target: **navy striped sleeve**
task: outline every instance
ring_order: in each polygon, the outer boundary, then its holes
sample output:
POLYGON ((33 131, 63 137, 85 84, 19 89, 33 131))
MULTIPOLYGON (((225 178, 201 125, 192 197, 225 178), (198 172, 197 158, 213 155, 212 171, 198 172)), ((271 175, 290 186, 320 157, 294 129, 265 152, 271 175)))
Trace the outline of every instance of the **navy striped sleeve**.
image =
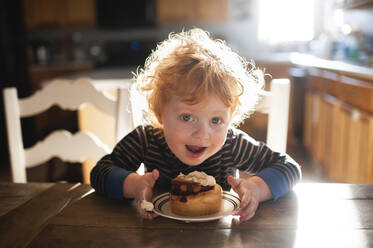
POLYGON ((270 189, 274 200, 275 200, 284 195, 292 189, 295 184, 301 180, 301 173, 300 166, 287 154, 274 151, 269 148, 266 144, 257 141, 253 139, 245 133, 239 130, 233 130, 232 143, 233 146, 232 151, 232 157, 237 169, 241 170, 260 177, 266 182, 270 189))
POLYGON ((143 155, 145 140, 145 132, 143 127, 139 126, 127 135, 116 145, 111 154, 105 156, 99 160, 91 172, 91 186, 95 189, 97 193, 105 195, 113 199, 123 199, 123 185, 124 181, 129 174, 137 170, 143 160, 143 155))

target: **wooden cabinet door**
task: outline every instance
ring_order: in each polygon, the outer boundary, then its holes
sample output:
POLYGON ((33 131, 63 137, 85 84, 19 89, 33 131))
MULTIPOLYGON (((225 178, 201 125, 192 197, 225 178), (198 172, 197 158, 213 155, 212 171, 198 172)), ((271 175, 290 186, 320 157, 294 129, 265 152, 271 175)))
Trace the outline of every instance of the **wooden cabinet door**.
POLYGON ((324 150, 324 145, 323 138, 325 135, 325 113, 324 109, 321 105, 321 98, 320 94, 313 94, 312 97, 312 127, 311 131, 312 135, 311 142, 311 152, 315 159, 321 163, 323 150, 324 150))
POLYGON ((373 118, 371 114, 358 110, 350 105, 344 104, 341 108, 342 119, 344 117, 344 131, 341 137, 346 136, 340 141, 343 145, 342 150, 339 161, 336 161, 336 166, 338 162, 342 165, 342 169, 338 171, 339 175, 342 179, 341 181, 347 183, 373 183, 373 139, 373 118))
POLYGON ((307 91, 305 95, 305 103, 304 122, 304 136, 303 143, 307 150, 310 151, 311 151, 312 147, 312 132, 313 120, 312 122, 313 110, 312 108, 313 104, 313 95, 311 91, 307 91))
POLYGON ((359 151, 360 159, 360 167, 361 169, 359 175, 359 183, 372 184, 373 182, 373 115, 366 113, 362 113, 360 116, 361 133, 360 148, 360 153, 359 151))
POLYGON ((191 0, 187 1, 179 0, 157 0, 157 20, 158 24, 182 23, 188 23, 193 22, 195 13, 194 14, 195 2, 197 1, 191 0))
POLYGON ((331 181, 345 183, 373 183, 373 116, 339 100, 339 99, 329 95, 309 91, 306 93, 305 126, 305 137, 304 142, 305 146, 316 160, 321 165, 322 169, 331 181))
POLYGON ((320 138, 322 135, 323 129, 322 131, 320 120, 320 95, 309 90, 306 95, 306 121, 305 128, 306 132, 305 139, 305 145, 310 153, 318 160, 321 159, 320 154, 321 149, 320 146, 320 138))
POLYGON ((75 28, 79 27, 84 28, 90 28, 94 27, 96 22, 95 9, 95 0, 24 0, 24 11, 26 26, 27 30, 38 29, 67 28, 75 28))
POLYGON ((327 129, 328 131, 328 120, 329 122, 328 113, 328 109, 326 104, 321 95, 315 95, 315 96, 318 102, 317 104, 318 108, 318 121, 316 122, 314 140, 313 145, 314 143, 314 154, 316 158, 320 163, 325 165, 324 161, 326 146, 326 135, 328 134, 327 129))
POLYGON ((373 83, 368 82, 353 78, 348 77, 346 76, 342 76, 340 81, 337 85, 338 91, 338 97, 343 101, 361 110, 373 113, 373 83))
POLYGON ((157 0, 157 23, 162 25, 163 24, 173 24, 188 23, 211 22, 217 22, 226 21, 228 14, 228 0, 162 0, 157 0))
POLYGON ((329 178, 333 178, 333 174, 336 166, 333 155, 333 148, 335 144, 335 140, 339 134, 337 132, 340 125, 339 120, 335 118, 334 113, 335 115, 335 106, 339 104, 336 98, 332 96, 327 94, 321 95, 320 105, 321 111, 324 114, 320 116, 323 130, 322 137, 321 135, 320 139, 323 144, 322 144, 321 162, 324 168, 325 173, 327 174, 329 178))
POLYGON ((95 27, 96 23, 95 6, 95 1, 93 0, 65 0, 65 13, 63 23, 63 27, 68 27, 73 28, 80 27, 91 28, 95 27))
POLYGON ((331 179, 336 182, 345 182, 346 168, 346 157, 348 153, 348 149, 347 144, 348 140, 345 134, 347 129, 348 115, 349 115, 348 111, 341 106, 342 102, 337 99, 333 105, 332 116, 332 120, 330 151, 330 164, 328 174, 331 179))
POLYGON ((309 88, 305 100, 305 138, 304 142, 305 146, 315 159, 322 167, 327 176, 333 181, 347 183, 373 183, 373 103, 373 86, 372 82, 338 74, 334 72, 326 70, 314 68, 309 68, 308 73, 308 84, 309 88))
POLYGON ((25 25, 28 30, 42 28, 54 28, 60 26, 60 21, 63 17, 62 16, 64 12, 64 5, 63 1, 57 0, 24 0, 24 5, 25 25))
POLYGON ((361 131, 362 129, 359 115, 359 111, 356 109, 350 109, 347 121, 347 146, 346 169, 346 173, 344 177, 348 183, 359 183, 359 177, 361 172, 360 153, 361 138, 362 133, 361 131))

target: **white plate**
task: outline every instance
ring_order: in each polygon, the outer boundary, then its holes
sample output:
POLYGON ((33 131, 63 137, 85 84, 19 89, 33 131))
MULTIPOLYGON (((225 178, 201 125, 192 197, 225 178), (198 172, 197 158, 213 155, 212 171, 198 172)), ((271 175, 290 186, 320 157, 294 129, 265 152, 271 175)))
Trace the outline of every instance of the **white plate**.
POLYGON ((236 196, 227 191, 223 191, 223 202, 222 209, 217 213, 213 214, 194 217, 190 217, 174 214, 171 210, 170 204, 169 193, 165 193, 158 196, 153 199, 154 210, 153 211, 159 215, 164 217, 183 221, 188 222, 201 222, 210 221, 222 218, 222 217, 234 214, 239 210, 240 203, 240 199, 236 196))

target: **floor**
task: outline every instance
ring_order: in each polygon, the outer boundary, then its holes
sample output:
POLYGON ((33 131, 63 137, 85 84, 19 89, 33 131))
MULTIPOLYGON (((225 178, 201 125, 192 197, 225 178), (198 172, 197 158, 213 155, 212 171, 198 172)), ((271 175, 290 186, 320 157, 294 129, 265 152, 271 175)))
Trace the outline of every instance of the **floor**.
POLYGON ((296 161, 301 165, 302 173, 302 181, 305 182, 328 182, 328 178, 326 176, 323 172, 321 167, 310 155, 306 150, 303 145, 298 142, 291 142, 287 147, 287 153, 296 161))
MULTIPOLYGON (((58 159, 52 159, 52 160, 40 167, 35 168, 28 170, 28 175, 29 181, 39 182, 42 181, 59 181, 78 182, 82 180, 80 168, 80 164, 69 164, 67 165, 63 163, 58 159)), ((327 179, 322 172, 320 167, 312 158, 306 151, 302 145, 295 141, 289 140, 287 150, 288 154, 301 165, 302 169, 303 177, 303 182, 326 182, 327 179)), ((9 167, 3 167, 0 170, 0 181, 11 181, 11 179, 9 167)))

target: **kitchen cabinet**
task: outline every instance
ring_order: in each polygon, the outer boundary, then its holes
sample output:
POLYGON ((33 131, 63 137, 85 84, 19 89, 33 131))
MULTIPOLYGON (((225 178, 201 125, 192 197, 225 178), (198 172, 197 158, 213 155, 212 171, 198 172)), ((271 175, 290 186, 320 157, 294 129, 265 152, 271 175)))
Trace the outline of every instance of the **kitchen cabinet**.
POLYGON ((78 0, 80 1, 72 0, 24 0, 24 5, 25 25, 28 30, 64 28, 91 28, 95 27, 96 20, 95 11, 95 0, 78 0))
POLYGON ((225 21, 228 17, 228 0, 187 0, 189 1, 181 0, 157 0, 157 23, 162 25, 163 24, 199 23, 210 22, 220 22, 225 21))
POLYGON ((338 0, 340 1, 336 1, 336 7, 341 7, 345 9, 354 9, 363 8, 369 6, 373 6, 373 0, 338 0))
POLYGON ((328 70, 313 68, 308 68, 309 82, 305 100, 305 108, 304 145, 307 149, 321 166, 326 175, 333 181, 345 183, 373 183, 373 113, 373 82, 354 78, 343 75, 328 70))

